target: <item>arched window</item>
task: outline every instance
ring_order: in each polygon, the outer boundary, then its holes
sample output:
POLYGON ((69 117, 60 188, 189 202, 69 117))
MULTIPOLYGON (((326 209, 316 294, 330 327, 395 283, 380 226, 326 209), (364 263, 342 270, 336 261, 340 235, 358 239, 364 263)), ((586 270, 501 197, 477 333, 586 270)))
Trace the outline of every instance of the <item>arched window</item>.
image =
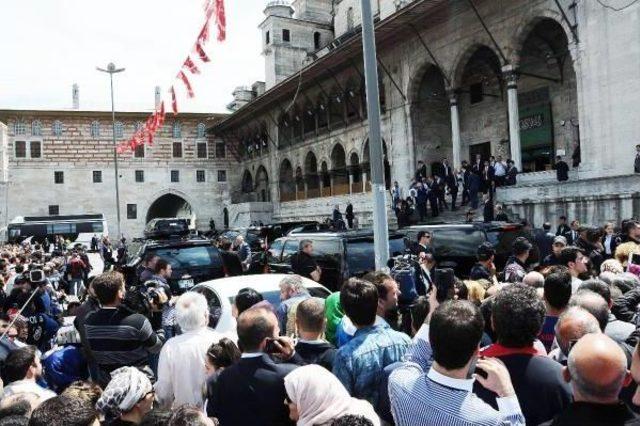
POLYGON ((116 122, 115 125, 115 137, 118 139, 122 139, 123 137, 124 130, 124 126, 122 122, 116 122))
POLYGON ((42 136, 42 123, 38 120, 34 120, 31 125, 31 132, 32 136, 42 136))
POLYGON ((14 134, 17 135, 25 135, 26 133, 26 126, 25 122, 21 120, 17 120, 14 124, 14 134))
POLYGON ((291 131, 292 129, 290 117, 286 114, 283 114, 280 118, 278 123, 278 147, 283 148, 289 146, 291 141, 291 131))
POLYGON ((172 128, 172 138, 177 139, 181 138, 182 136, 182 128, 180 123, 176 122, 174 122, 172 128))
POLYGON ((53 122, 52 129, 53 135, 57 137, 62 136, 63 128, 63 123, 59 120, 57 120, 53 122))
POLYGON ((199 123, 197 126, 197 138, 205 138, 205 135, 206 127, 204 123, 199 123))
POLYGON ((91 137, 96 138, 100 136, 100 123, 97 121, 93 121, 90 126, 90 133, 91 137))

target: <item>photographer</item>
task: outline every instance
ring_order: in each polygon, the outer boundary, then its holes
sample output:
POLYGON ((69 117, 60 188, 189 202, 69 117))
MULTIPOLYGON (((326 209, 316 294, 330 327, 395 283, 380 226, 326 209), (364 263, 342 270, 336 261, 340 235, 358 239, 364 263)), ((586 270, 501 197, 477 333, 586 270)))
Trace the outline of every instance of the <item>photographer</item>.
MULTIPOLYGON (((124 278, 119 272, 106 272, 96 277, 91 284, 101 305, 100 309, 87 315, 85 322, 85 332, 88 345, 97 365, 97 382, 104 387, 110 380, 110 373, 118 368, 125 366, 135 366, 145 371, 149 376, 154 377, 148 363, 150 353, 159 353, 165 338, 161 330, 155 331, 150 321, 143 315, 139 313, 133 313, 121 305, 126 293, 124 278)), ((152 309, 159 310, 152 301, 152 309)))

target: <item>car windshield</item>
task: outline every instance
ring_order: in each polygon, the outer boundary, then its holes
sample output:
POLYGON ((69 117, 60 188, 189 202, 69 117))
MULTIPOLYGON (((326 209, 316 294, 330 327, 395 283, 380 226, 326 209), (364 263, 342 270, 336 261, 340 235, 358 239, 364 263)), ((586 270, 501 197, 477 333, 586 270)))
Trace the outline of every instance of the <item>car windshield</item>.
POLYGON ((217 249, 212 246, 191 246, 187 247, 159 248, 149 251, 156 254, 161 258, 167 261, 171 265, 173 269, 179 269, 197 267, 221 266, 221 260, 217 249))
MULTIPOLYGON (((353 274, 360 274, 369 271, 375 270, 375 255, 374 251, 373 238, 367 239, 347 241, 347 253, 346 260, 349 268, 349 272, 353 274)), ((402 254, 404 251, 404 242, 402 236, 390 238, 389 243, 390 256, 396 256, 402 254)))

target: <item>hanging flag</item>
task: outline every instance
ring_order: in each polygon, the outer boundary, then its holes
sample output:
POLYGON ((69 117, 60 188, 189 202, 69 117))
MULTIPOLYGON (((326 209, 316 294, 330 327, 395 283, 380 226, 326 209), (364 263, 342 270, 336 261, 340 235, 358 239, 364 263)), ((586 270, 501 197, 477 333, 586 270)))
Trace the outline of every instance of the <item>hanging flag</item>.
POLYGON ((177 101, 174 86, 171 86, 170 90, 172 98, 172 110, 174 115, 177 115, 178 111, 177 101))
POLYGON ((162 101, 160 106, 160 110, 157 117, 157 124, 156 128, 160 128, 164 123, 165 119, 165 105, 164 101, 162 101))
POLYGON ((177 77, 182 80, 187 90, 187 94, 189 98, 194 98, 195 96, 191 85, 185 73, 181 70, 179 72, 177 77))
POLYGON ((216 17, 215 21, 217 28, 218 38, 217 36, 218 41, 224 41, 226 37, 226 20, 224 4, 224 0, 215 0, 215 6, 216 4, 215 11, 216 17))
POLYGON ((186 67, 192 74, 200 74, 200 71, 192 59, 191 56, 188 56, 185 61, 182 67, 186 67))
POLYGON ((202 28, 198 36, 197 40, 202 43, 206 43, 209 39, 209 19, 207 19, 202 28))
POLYGON ((210 62, 210 59, 204 50, 202 44, 198 41, 195 46, 195 50, 198 55, 200 60, 204 63, 210 62))

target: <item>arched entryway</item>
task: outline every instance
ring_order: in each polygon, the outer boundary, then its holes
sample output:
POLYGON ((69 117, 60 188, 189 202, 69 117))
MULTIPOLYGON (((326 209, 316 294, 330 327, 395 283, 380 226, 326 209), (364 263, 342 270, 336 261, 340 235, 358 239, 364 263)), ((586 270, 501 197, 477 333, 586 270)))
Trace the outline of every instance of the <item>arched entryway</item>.
POLYGON ((416 162, 420 160, 427 164, 440 161, 444 157, 451 159, 453 155, 452 148, 450 102, 446 90, 445 78, 438 67, 429 64, 424 72, 419 84, 414 102, 411 108, 411 114, 414 132, 414 138, 416 162))
POLYGON ((579 144, 578 112, 577 105, 577 82, 572 59, 569 52, 567 35, 561 25, 553 19, 543 18, 533 22, 523 41, 520 54, 518 89, 518 99, 522 164, 523 172, 551 170, 557 150, 564 151, 569 159, 579 144))
POLYGON ((342 145, 338 143, 334 147, 331 153, 331 167, 333 194, 331 195, 340 195, 349 193, 349 180, 346 162, 346 156, 345 151, 342 145))
POLYGON ((243 193, 249 193, 253 192, 253 179, 251 174, 249 170, 245 170, 243 176, 242 180, 241 189, 243 193))
POLYGON ((267 172, 264 166, 260 165, 256 174, 255 185, 255 191, 259 200, 257 201, 266 202, 270 201, 269 181, 267 172))
POLYGON ((194 224, 195 218, 195 214, 190 203, 183 198, 173 193, 167 193, 156 199, 150 206, 147 212, 146 219, 147 224, 151 220, 157 218, 171 218, 175 217, 190 218, 194 224))
POLYGON ((289 160, 286 159, 281 162, 279 173, 279 179, 280 201, 283 202, 295 200, 296 196, 296 187, 294 178, 294 174, 292 166, 289 160))
POLYGON ((318 166, 316 157, 313 152, 309 152, 306 156, 305 161, 305 179, 307 187, 307 198, 315 198, 320 196, 320 182, 318 172, 318 166))
POLYGON ((227 208, 225 207, 223 210, 223 221, 224 229, 228 229, 229 227, 229 213, 227 208))

